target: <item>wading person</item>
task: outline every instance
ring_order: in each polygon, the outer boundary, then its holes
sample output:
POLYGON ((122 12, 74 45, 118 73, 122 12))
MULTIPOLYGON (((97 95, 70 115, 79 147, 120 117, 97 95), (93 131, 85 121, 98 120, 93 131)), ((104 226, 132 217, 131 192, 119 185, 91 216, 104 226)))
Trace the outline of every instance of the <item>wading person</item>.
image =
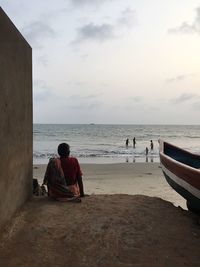
POLYGON ((129 141, 129 139, 127 137, 125 144, 127 149, 128 149, 129 141))
POLYGON ((153 145, 153 141, 151 139, 150 143, 150 147, 152 151, 154 146, 153 145))
POLYGON ((135 136, 133 139, 133 148, 135 148, 136 142, 135 136))

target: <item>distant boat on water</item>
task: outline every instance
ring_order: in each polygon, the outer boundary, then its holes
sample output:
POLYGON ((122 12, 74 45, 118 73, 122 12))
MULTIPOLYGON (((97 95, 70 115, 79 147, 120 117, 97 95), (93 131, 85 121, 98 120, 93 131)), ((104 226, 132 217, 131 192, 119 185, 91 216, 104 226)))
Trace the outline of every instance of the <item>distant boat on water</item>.
POLYGON ((171 187, 183 197, 186 199, 187 206, 189 210, 200 213, 200 155, 195 154, 173 145, 167 142, 159 140, 160 146, 160 151, 159 153, 162 170, 167 181, 171 187))

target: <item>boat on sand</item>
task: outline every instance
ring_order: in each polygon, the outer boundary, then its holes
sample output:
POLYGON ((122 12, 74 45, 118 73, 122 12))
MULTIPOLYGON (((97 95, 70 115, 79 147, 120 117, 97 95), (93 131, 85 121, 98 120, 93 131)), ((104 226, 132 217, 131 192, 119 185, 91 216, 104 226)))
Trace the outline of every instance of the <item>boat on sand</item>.
POLYGON ((159 140, 160 148, 160 161, 162 170, 165 177, 170 186, 179 194, 186 199, 188 209, 194 212, 200 213, 200 155, 195 154, 178 147, 162 140, 159 140))

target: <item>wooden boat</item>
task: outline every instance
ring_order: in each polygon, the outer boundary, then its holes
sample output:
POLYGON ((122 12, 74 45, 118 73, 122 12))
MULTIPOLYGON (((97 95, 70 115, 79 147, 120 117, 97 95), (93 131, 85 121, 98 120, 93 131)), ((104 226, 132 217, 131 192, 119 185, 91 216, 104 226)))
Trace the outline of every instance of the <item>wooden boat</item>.
POLYGON ((187 200, 187 206, 189 210, 200 213, 200 155, 194 154, 185 150, 175 146, 165 141, 159 140, 160 148, 160 161, 163 173, 167 181, 171 187, 183 197, 187 200))

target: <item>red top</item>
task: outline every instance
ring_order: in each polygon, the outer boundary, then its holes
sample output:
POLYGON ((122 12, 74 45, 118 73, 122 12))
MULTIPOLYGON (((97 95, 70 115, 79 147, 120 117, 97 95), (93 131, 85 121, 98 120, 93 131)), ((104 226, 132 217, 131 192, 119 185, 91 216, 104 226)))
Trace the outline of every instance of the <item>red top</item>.
POLYGON ((82 176, 82 171, 81 171, 79 163, 77 159, 73 157, 68 157, 64 158, 60 158, 61 162, 61 165, 63 170, 67 185, 72 185, 76 183, 77 181, 77 176, 82 176))

